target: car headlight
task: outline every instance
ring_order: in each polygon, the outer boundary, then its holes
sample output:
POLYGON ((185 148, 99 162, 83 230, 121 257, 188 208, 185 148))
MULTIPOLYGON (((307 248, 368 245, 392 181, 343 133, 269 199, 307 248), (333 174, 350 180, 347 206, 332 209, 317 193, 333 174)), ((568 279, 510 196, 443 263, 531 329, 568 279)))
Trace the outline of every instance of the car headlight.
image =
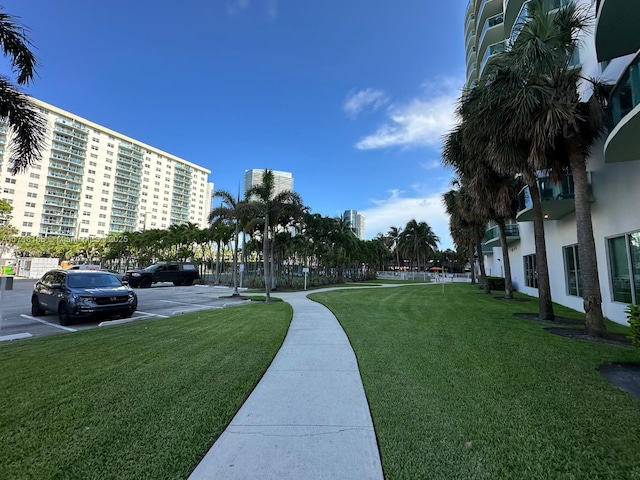
POLYGON ((132 275, 130 276, 135 277, 140 277, 141 275, 140 273, 134 272, 130 274, 132 275))
POLYGON ((69 296, 69 300, 75 305, 79 307, 92 307, 93 305, 93 297, 90 297, 82 296, 75 294, 73 294, 69 296))
POLYGON ((128 295, 128 300, 131 301, 135 300, 136 296, 137 295, 133 292, 130 292, 128 295))

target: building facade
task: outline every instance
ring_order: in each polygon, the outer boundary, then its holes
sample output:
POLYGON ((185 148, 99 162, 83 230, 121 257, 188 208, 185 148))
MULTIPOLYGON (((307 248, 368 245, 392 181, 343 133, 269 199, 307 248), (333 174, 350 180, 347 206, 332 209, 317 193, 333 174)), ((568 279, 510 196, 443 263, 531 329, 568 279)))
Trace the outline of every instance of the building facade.
MULTIPOLYGON (((293 191, 293 175, 289 172, 271 170, 274 177, 274 196, 284 191, 293 191)), ((266 169, 252 169, 250 170, 245 170, 244 179, 244 190, 245 192, 254 186, 261 184, 265 170, 266 169)))
MULTIPOLYGON (((619 323, 626 323, 626 306, 640 302, 640 217, 636 210, 640 202, 640 142, 640 61, 640 9, 636 0, 574 0, 578 5, 588 10, 592 16, 595 27, 584 34, 575 62, 582 66, 582 76, 602 79, 614 85, 609 101, 609 132, 606 137, 594 145, 587 163, 591 182, 592 198, 591 208, 604 316, 619 323)), ((575 210, 573 199, 573 183, 570 174, 561 185, 552 183, 541 174, 539 183, 545 218, 545 236, 553 301, 583 312, 580 282, 580 261, 578 257, 575 210)), ((517 36, 521 19, 526 18, 528 2, 523 0, 471 0, 466 11, 464 34, 466 39, 467 87, 474 87, 491 56, 505 48, 506 42, 517 36)), ((521 292, 537 297, 536 260, 530 195, 526 188, 520 193, 519 210, 513 223, 508 226, 509 255, 514 285, 521 292)), ((488 275, 504 276, 502 255, 496 226, 488 225, 484 250, 488 275)), ((584 84, 580 89, 583 97, 589 94, 584 84)), ((571 0, 554 0, 558 7, 571 0)))
POLYGON ((345 210, 342 216, 342 220, 350 227, 356 236, 359 240, 364 240, 365 230, 365 221, 364 216, 360 215, 356 210, 345 210))
POLYGON ((59 236, 71 238, 102 237, 110 233, 141 231, 147 229, 167 229, 170 225, 191 222, 204 229, 207 225, 212 204, 213 184, 208 182, 209 170, 36 99, 32 101, 46 119, 46 145, 40 163, 15 176, 9 174, 10 133, 5 125, 0 126, 0 180, 2 187, 1 198, 9 202, 13 207, 11 224, 17 228, 22 236, 59 236))

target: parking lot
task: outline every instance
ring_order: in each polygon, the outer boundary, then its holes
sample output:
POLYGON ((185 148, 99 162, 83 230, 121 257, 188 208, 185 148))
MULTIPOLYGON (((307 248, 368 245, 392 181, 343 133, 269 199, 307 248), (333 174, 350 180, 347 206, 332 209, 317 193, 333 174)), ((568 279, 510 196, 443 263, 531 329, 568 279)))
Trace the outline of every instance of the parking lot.
POLYGON ((5 291, 2 301, 2 315, 3 319, 0 323, 0 337, 4 340, 27 338, 66 333, 93 328, 102 328, 124 322, 139 321, 151 318, 165 318, 195 311, 220 308, 241 303, 244 301, 231 297, 232 289, 225 287, 219 287, 195 285, 187 287, 176 287, 170 283, 159 283, 150 288, 142 289, 134 289, 138 296, 138 309, 131 319, 97 319, 64 327, 59 324, 57 315, 51 314, 37 317, 31 316, 31 295, 36 279, 14 279, 13 289, 5 291))

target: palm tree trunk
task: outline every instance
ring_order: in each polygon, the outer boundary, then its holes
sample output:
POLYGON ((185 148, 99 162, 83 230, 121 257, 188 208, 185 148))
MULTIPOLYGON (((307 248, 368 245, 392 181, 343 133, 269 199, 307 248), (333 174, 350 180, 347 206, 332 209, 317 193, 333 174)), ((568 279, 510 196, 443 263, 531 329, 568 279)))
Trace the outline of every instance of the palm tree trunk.
POLYGON ((480 269, 481 279, 483 283, 483 289, 485 294, 490 295, 491 293, 489 282, 487 277, 486 272, 484 261, 484 256, 482 250, 482 243, 481 241, 482 237, 480 231, 480 227, 474 227, 474 231, 478 256, 479 265, 480 269))
POLYGON ((275 263, 275 231, 271 242, 270 267, 271 265, 270 272, 271 289, 274 290, 276 289, 276 276, 278 272, 276 272, 275 263))
POLYGON ((527 182, 530 192, 533 205, 533 219, 535 243, 536 261, 538 294, 539 300, 539 319, 545 321, 553 321, 555 318, 552 301, 546 249, 546 243, 544 233, 544 217, 538 184, 536 179, 532 182, 527 182))
POLYGON ((476 283, 475 259, 474 252, 474 247, 473 243, 470 242, 468 246, 468 251, 470 268, 471 278, 471 283, 474 284, 476 283))
POLYGON ((570 162, 574 183, 575 208, 580 275, 579 279, 586 317, 585 324, 586 334, 603 338, 606 334, 606 328, 601 305, 602 301, 597 264, 596 252, 591 214, 588 178, 585 161, 581 153, 575 149, 570 154, 570 162))
POLYGON ((242 254, 240 276, 240 287, 241 289, 243 285, 243 281, 244 273, 246 270, 246 266, 247 262, 246 261, 247 257, 246 252, 246 236, 243 230, 242 247, 242 254))
POLYGON ((239 296, 238 287, 238 276, 237 272, 238 262, 238 255, 239 233, 239 224, 236 219, 235 232, 234 248, 233 257, 233 271, 232 273, 234 290, 232 296, 239 296))
POLYGON ((513 299, 513 286, 511 277, 510 258, 509 260, 508 249, 505 227, 505 222, 502 220, 498 220, 497 222, 499 229, 502 253, 502 260, 504 267, 505 291, 505 298, 509 299, 513 299))
POLYGON ((265 215, 264 224, 263 247, 263 256, 264 278, 265 288, 266 302, 269 303, 271 302, 271 298, 270 294, 271 290, 269 262, 269 220, 268 215, 265 215))
POLYGON ((216 263, 216 273, 215 284, 220 284, 221 266, 221 241, 217 242, 216 263))

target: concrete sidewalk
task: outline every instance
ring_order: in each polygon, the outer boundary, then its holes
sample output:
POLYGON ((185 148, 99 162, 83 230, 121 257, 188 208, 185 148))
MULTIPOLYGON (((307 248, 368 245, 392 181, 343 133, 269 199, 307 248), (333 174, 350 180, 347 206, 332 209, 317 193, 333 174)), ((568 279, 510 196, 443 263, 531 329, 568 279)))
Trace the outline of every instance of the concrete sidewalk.
POLYGON ((307 292, 294 293, 278 294, 280 298, 291 304, 294 310, 293 319, 284 343, 266 373, 230 424, 190 476, 189 480, 218 479, 303 480, 307 479, 348 480, 383 479, 379 453, 370 413, 354 353, 344 332, 334 316, 327 308, 306 298, 307 292))

